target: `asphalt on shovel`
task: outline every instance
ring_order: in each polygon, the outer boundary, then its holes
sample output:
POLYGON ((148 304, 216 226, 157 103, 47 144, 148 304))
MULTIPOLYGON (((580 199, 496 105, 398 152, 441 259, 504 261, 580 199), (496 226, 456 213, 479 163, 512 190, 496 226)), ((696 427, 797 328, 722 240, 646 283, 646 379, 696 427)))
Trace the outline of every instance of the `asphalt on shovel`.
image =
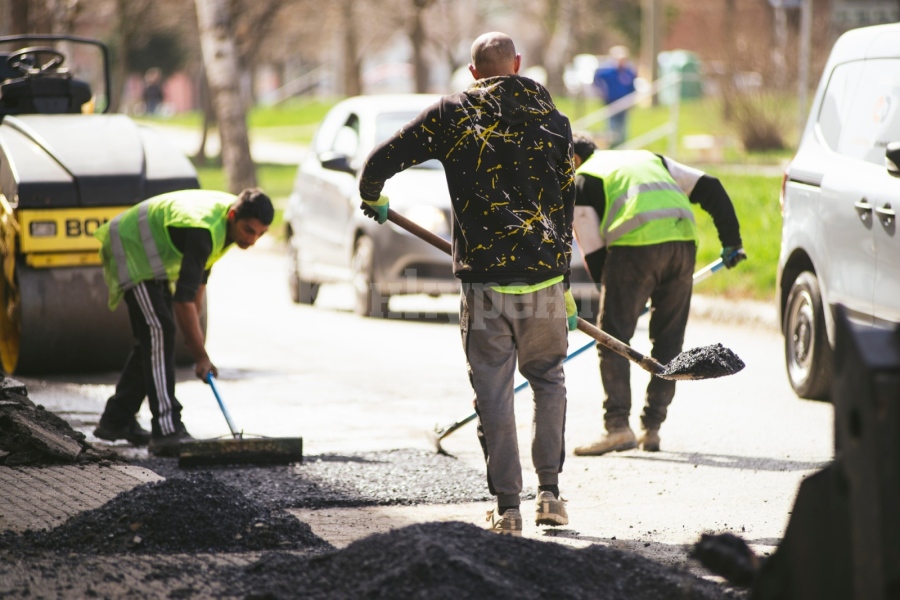
MULTIPOLYGON (((477 413, 473 412, 447 426, 436 425, 434 430, 425 432, 429 440, 439 454, 450 455, 447 451, 443 449, 441 444, 442 440, 477 417, 477 413)), ((706 279, 719 270, 724 267, 724 260, 720 258, 697 272, 692 276, 694 285, 706 279)), ((593 340, 567 355, 563 362, 564 363, 595 346, 597 342, 593 340)), ((529 387, 529 382, 526 380, 513 389, 515 394, 529 387)), ((649 311, 649 304, 644 308, 642 315, 649 311)))
MULTIPOLYGON (((625 357, 653 375, 664 379, 675 380, 692 380, 716 378, 737 373, 745 366, 742 360, 733 352, 720 344, 716 344, 693 349, 683 352, 665 366, 651 357, 644 355, 583 319, 579 317, 577 328, 596 340, 600 344, 625 357)), ((442 238, 389 209, 387 219, 391 222, 448 254, 452 254, 450 243, 442 238)))
POLYGON ((178 467, 222 465, 281 465, 302 462, 302 438, 275 438, 259 436, 246 437, 242 430, 237 429, 220 395, 215 378, 211 372, 207 376, 207 382, 211 388, 231 432, 231 439, 224 438, 197 440, 180 444, 178 467))

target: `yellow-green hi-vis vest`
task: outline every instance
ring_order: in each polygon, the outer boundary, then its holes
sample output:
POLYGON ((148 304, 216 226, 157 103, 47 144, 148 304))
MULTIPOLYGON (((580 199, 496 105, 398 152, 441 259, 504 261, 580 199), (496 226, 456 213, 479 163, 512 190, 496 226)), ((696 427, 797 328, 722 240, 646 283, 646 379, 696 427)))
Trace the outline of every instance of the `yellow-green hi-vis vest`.
POLYGON ((227 213, 237 196, 228 193, 206 190, 182 190, 154 197, 133 206, 98 228, 94 234, 101 243, 100 253, 105 279, 109 289, 109 306, 112 311, 117 307, 125 292, 143 281, 167 280, 174 285, 178 278, 183 256, 172 242, 166 229, 171 226, 208 229, 212 240, 212 251, 205 265, 207 270, 226 253, 227 213))
POLYGON ((646 150, 626 150, 622 151, 596 151, 576 171, 603 179, 606 202, 605 212, 600 225, 600 234, 604 246, 640 246, 657 244, 670 241, 698 241, 695 221, 689 200, 657 156, 646 150))

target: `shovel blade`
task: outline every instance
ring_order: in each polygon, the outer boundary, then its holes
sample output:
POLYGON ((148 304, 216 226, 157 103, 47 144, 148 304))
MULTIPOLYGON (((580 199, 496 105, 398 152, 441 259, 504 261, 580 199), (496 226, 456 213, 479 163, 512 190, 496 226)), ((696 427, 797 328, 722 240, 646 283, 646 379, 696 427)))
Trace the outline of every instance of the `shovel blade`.
POLYGON ((734 352, 720 344, 714 344, 682 352, 665 366, 665 370, 656 376, 671 380, 695 380, 716 378, 735 374, 744 368, 745 364, 734 352))

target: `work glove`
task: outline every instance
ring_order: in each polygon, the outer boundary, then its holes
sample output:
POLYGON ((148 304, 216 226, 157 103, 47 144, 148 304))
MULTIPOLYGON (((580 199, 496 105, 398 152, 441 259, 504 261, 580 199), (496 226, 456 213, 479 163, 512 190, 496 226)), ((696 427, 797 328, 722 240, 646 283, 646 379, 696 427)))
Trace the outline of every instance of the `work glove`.
POLYGON ((577 329, 577 306, 573 296, 571 290, 566 290, 564 294, 566 310, 568 331, 573 331, 577 329))
POLYGON ((728 247, 724 247, 720 255, 724 262, 724 264, 729 270, 735 266, 740 262, 747 259, 747 256, 742 247, 738 246, 730 246, 728 247))
POLYGON ((382 194, 377 201, 371 201, 363 199, 362 203, 360 207, 368 217, 377 220, 378 224, 383 224, 387 221, 389 206, 389 198, 382 194))

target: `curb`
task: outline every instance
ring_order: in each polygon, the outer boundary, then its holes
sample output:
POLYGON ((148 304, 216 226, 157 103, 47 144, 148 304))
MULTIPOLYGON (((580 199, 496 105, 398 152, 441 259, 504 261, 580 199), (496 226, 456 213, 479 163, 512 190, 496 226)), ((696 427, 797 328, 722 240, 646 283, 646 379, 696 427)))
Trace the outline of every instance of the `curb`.
POLYGON ((718 297, 699 295, 694 294, 691 301, 691 317, 716 322, 767 329, 772 332, 781 333, 775 303, 750 300, 730 300, 718 297))

